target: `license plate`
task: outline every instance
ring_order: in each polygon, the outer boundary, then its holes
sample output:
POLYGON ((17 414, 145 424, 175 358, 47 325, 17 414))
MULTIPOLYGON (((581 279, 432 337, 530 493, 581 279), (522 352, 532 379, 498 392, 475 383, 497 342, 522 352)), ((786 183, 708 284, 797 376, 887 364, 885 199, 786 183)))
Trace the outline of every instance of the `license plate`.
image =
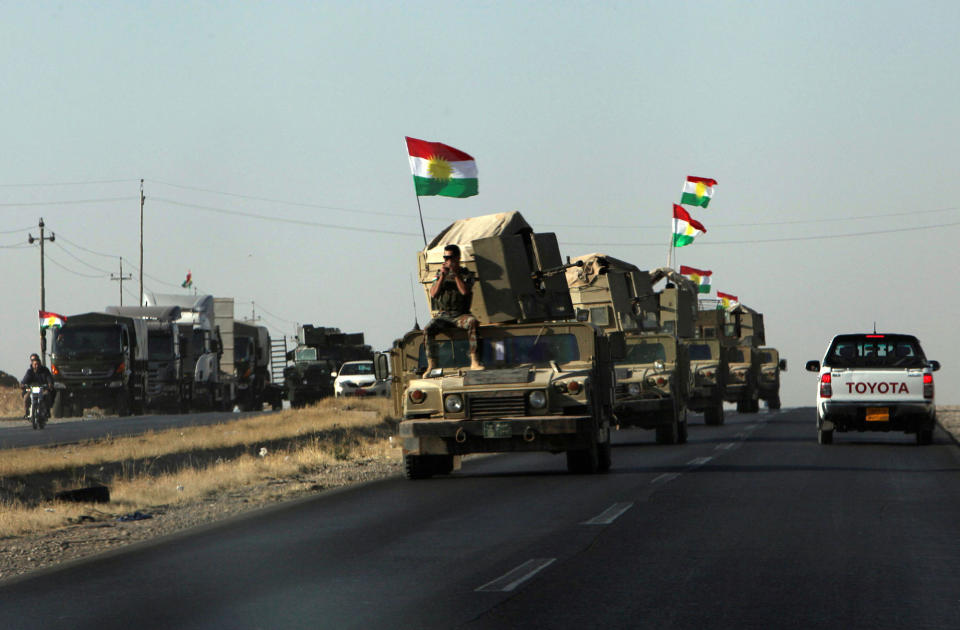
POLYGON ((491 438, 495 439, 500 438, 510 438, 512 434, 511 422, 484 421, 482 426, 484 438, 491 438))
POLYGON ((889 408, 866 408, 865 420, 868 422, 885 422, 889 421, 889 408))

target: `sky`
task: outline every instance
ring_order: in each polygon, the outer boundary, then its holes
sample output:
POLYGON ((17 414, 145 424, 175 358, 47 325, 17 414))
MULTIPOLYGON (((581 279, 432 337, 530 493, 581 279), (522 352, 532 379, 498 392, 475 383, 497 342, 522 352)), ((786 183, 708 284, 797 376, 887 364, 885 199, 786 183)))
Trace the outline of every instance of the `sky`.
POLYGON ((939 404, 960 404, 957 269, 960 205, 955 192, 960 85, 957 81, 959 2, 604 2, 418 2, 2 2, 0 97, 0 369, 20 376, 39 345, 40 261, 38 221, 45 221, 46 308, 65 315, 97 310, 120 301, 120 258, 133 279, 122 284, 124 304, 135 303, 139 288, 140 188, 143 179, 144 289, 176 293, 189 270, 199 292, 235 298, 238 318, 254 314, 277 335, 293 335, 298 322, 362 332, 377 350, 429 318, 423 289, 413 286, 417 252, 423 243, 404 136, 441 141, 474 155, 479 171, 479 195, 466 199, 420 197, 428 239, 458 218, 518 210, 538 232, 556 232, 563 256, 602 252, 649 270, 666 264, 671 214, 687 174, 719 181, 710 207, 691 210, 708 232, 677 252, 677 263, 713 271, 713 287, 764 313, 768 341, 789 361, 781 389, 785 406, 813 405, 816 375, 803 371, 806 360, 820 359, 833 334, 876 330, 915 334, 943 368, 935 376, 939 404))

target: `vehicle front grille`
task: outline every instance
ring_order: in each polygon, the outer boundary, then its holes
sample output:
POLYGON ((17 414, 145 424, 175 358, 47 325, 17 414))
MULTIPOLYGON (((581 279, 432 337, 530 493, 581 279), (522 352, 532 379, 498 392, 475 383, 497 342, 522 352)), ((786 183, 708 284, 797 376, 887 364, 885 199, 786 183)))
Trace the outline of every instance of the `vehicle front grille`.
POLYGON ((64 368, 60 368, 60 372, 63 377, 72 378, 102 379, 110 377, 114 373, 114 369, 100 370, 89 370, 89 373, 84 373, 84 369, 64 368))
POLYGON ((526 415, 525 397, 522 393, 518 395, 489 397, 477 396, 479 397, 470 397, 470 415, 475 418, 490 418, 516 416, 521 416, 526 415))

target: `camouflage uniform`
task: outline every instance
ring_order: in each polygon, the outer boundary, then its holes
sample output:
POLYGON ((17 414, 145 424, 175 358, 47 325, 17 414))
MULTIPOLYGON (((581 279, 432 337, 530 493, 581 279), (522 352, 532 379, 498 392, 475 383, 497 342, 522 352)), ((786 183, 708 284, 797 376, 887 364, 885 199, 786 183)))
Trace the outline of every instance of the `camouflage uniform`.
POLYGON ((477 350, 477 329, 478 321, 470 312, 473 285, 475 281, 475 273, 461 266, 458 271, 459 276, 467 287, 467 295, 461 294, 454 278, 447 276, 437 294, 431 299, 431 307, 437 314, 424 328, 424 342, 428 358, 436 360, 437 356, 437 349, 433 341, 436 333, 447 328, 454 327, 466 329, 468 333, 469 353, 475 357, 477 350))

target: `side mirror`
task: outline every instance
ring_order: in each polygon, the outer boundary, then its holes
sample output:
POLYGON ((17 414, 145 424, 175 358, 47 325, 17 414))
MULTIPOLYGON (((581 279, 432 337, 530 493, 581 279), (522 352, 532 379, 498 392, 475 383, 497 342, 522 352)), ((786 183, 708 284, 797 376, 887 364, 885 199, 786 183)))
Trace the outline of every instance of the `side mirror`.
POLYGON ((374 363, 374 370, 377 381, 383 381, 389 378, 389 355, 386 353, 379 353, 375 356, 374 363))
POLYGON ((929 360, 929 365, 932 371, 938 371, 941 367, 940 361, 932 360, 930 362, 929 360))
POLYGON ((806 370, 812 372, 819 372, 821 368, 820 361, 808 361, 806 364, 806 370))
MULTIPOLYGON (((781 371, 787 371, 787 360, 782 358, 779 362, 779 367, 781 371)), ((818 370, 819 372, 819 367, 818 370)))

